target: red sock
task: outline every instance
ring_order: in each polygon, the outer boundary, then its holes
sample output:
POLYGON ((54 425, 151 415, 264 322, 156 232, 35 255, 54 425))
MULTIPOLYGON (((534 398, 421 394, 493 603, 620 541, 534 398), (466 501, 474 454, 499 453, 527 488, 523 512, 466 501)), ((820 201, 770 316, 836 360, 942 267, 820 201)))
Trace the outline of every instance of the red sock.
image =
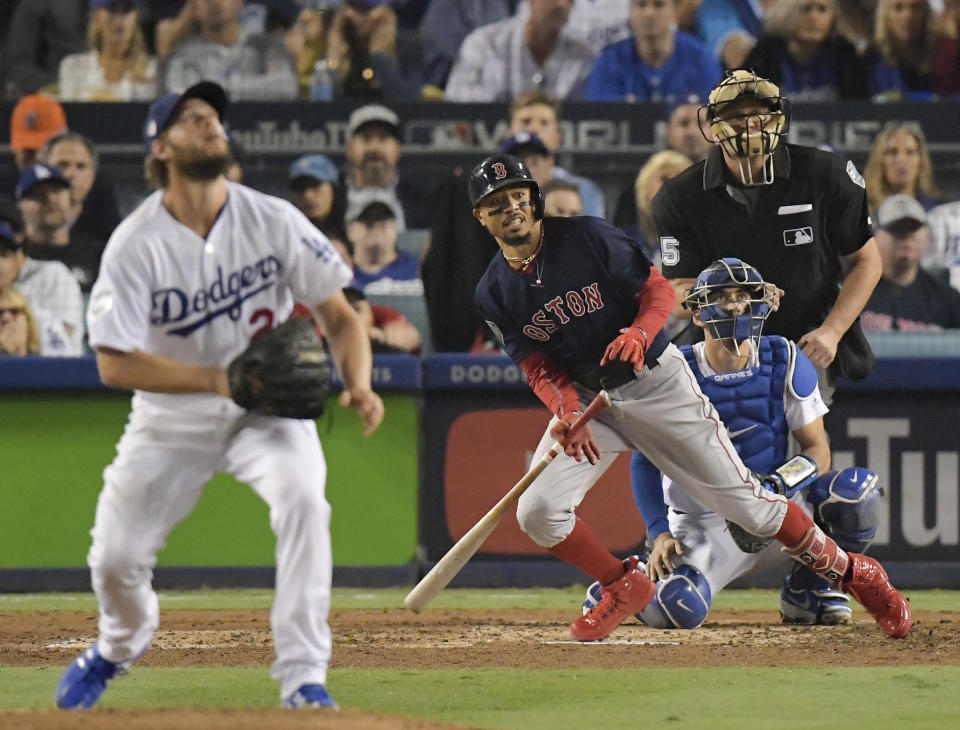
POLYGON ((575 526, 570 535, 561 542, 547 549, 551 554, 576 567, 604 586, 621 577, 626 572, 622 562, 601 545, 590 528, 577 517, 575 526))
POLYGON ((798 544, 804 537, 809 529, 815 525, 811 517, 801 508, 796 503, 787 501, 787 513, 779 530, 773 537, 787 547, 792 547, 798 544))

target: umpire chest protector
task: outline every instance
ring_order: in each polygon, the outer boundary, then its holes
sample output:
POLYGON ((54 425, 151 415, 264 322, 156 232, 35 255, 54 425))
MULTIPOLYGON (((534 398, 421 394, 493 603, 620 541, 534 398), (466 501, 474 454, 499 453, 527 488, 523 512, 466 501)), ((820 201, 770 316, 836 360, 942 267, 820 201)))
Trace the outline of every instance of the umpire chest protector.
POLYGON ((780 337, 761 337, 759 348, 759 365, 742 370, 705 376, 699 369, 692 347, 686 346, 680 348, 701 385, 701 389, 715 407, 737 451, 746 465, 752 470, 763 472, 780 463, 787 452, 789 432, 784 405, 784 386, 792 376, 793 364, 788 342, 780 337))

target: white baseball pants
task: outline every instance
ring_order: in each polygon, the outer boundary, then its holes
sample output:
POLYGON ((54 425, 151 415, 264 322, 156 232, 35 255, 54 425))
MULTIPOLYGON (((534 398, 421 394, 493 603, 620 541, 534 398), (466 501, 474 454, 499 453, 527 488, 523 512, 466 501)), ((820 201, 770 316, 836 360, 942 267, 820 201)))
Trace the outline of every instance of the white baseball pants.
MULTIPOLYGON (((159 621, 158 600, 151 583, 156 557, 174 526, 192 512, 206 483, 216 472, 226 472, 249 485, 269 506, 271 528, 276 535, 276 593, 270 617, 277 657, 270 674, 281 683, 281 697, 286 697, 304 683, 325 683, 332 644, 328 620, 332 571, 332 557, 329 530, 330 507, 324 496, 326 465, 314 422, 263 416, 225 408, 222 417, 200 416, 141 403, 132 411, 112 464, 104 470, 104 487, 98 500, 88 560, 100 609, 98 646, 103 657, 116 663, 133 660, 148 648, 159 621)), ((244 540, 244 534, 224 535, 224 539, 244 540)))

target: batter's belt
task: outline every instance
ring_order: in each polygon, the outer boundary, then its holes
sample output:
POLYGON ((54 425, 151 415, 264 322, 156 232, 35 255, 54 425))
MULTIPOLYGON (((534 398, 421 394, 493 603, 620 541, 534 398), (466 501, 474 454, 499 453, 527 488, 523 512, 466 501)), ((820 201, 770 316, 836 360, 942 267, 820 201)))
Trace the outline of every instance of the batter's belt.
MULTIPOLYGON (((600 375, 593 377, 578 378, 576 382, 593 391, 610 390, 621 387, 636 379, 636 373, 631 364, 618 362, 606 366, 600 375)), ((657 359, 645 362, 646 367, 651 371, 660 364, 657 359)))

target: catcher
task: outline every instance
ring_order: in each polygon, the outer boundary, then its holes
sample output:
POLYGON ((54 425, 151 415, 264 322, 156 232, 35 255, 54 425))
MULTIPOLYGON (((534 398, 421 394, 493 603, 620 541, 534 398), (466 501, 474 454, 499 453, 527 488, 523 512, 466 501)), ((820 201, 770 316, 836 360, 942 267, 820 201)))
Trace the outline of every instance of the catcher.
POLYGON ((327 394, 331 367, 310 322, 288 319, 295 301, 310 302, 324 326, 344 388, 343 402, 356 408, 367 434, 376 430, 384 414, 381 400, 371 389, 372 359, 368 337, 341 290, 353 275, 329 241, 292 204, 224 180, 230 153, 222 121, 228 99, 220 85, 202 81, 180 95, 169 94, 152 103, 144 129, 148 177, 159 187, 117 229, 107 244, 88 310, 88 329, 101 378, 109 386, 135 390, 131 414, 98 500, 88 561, 99 606, 99 638, 66 669, 55 692, 60 708, 86 708, 95 705, 108 683, 148 649, 159 621, 158 601, 151 584, 153 567, 171 529, 193 511, 204 485, 217 472, 226 472, 249 485, 269 505, 270 525, 276 536, 276 594, 271 614, 276 656, 271 673, 280 684, 281 701, 288 707, 337 707, 326 688, 332 636, 327 621, 331 582, 330 507, 324 496, 326 466, 315 424, 327 394))

